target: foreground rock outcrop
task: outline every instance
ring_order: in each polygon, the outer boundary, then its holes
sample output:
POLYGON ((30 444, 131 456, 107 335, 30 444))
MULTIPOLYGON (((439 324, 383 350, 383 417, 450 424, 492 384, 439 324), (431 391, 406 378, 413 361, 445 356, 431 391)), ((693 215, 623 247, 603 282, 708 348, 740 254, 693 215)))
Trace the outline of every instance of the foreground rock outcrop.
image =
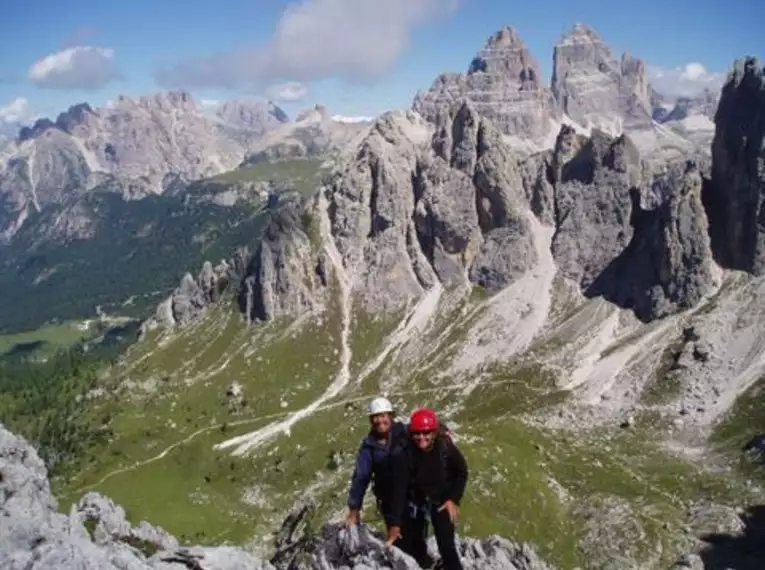
MULTIPOLYGON (((79 568, 105 570, 288 570, 369 570, 382 569, 413 570, 419 568, 411 558, 396 549, 386 548, 381 537, 362 527, 349 532, 341 525, 327 525, 316 535, 302 535, 293 533, 300 528, 300 516, 286 521, 289 532, 281 531, 277 554, 272 561, 264 561, 240 548, 227 546, 213 547, 184 547, 170 534, 145 522, 135 527, 127 521, 125 510, 97 493, 89 493, 65 515, 57 511, 57 503, 51 494, 45 466, 35 450, 26 441, 0 426, 0 566, 5 570, 58 570, 79 568)), ((459 546, 466 570, 551 570, 529 547, 495 537, 484 541, 460 540, 459 546)))

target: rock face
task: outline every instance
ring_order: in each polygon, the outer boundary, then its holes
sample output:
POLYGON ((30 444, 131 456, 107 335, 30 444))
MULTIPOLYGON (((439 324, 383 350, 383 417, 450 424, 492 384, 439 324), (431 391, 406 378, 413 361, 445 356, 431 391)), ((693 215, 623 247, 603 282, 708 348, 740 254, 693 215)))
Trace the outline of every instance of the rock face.
POLYGON ((638 317, 644 320, 659 318, 693 306, 720 287, 720 275, 713 262, 707 217, 702 202, 702 171, 695 161, 681 161, 670 165, 665 172, 657 174, 651 184, 649 197, 633 191, 631 216, 633 229, 632 239, 624 252, 614 259, 589 290, 589 294, 601 294, 621 306, 633 309, 638 317))
MULTIPOLYGON (((249 263, 239 291, 239 305, 250 321, 263 321, 321 309, 342 284, 367 312, 394 312, 438 286, 448 289, 481 286, 492 294, 511 285, 539 265, 541 247, 549 247, 559 274, 577 284, 586 295, 605 297, 648 321, 691 307, 719 286, 720 274, 713 261, 702 191, 709 166, 704 158, 676 160, 659 166, 645 161, 628 135, 613 137, 595 128, 588 138, 563 125, 553 150, 526 158, 518 157, 489 120, 480 116, 470 102, 464 101, 441 111, 432 125, 413 112, 382 115, 359 145, 345 154, 321 193, 307 204, 292 204, 275 214, 261 244, 249 263), (541 223, 555 228, 552 241, 541 246, 532 225, 541 223)), ((199 306, 194 295, 181 295, 180 307, 199 306)))
MULTIPOLYGON (((577 284, 587 296, 602 296, 649 321, 692 307, 719 287, 722 267, 763 273, 763 246, 757 223, 763 187, 763 71, 753 59, 738 63, 725 88, 716 115, 717 127, 712 166, 704 153, 659 161, 646 159, 628 133, 615 137, 595 127, 588 138, 565 124, 560 130, 553 149, 527 157, 517 155, 499 129, 468 98, 447 106, 434 105, 429 121, 414 112, 384 114, 357 144, 345 151, 323 190, 309 203, 277 216, 247 269, 239 297, 241 307, 251 320, 267 320, 286 315, 294 316, 325 304, 332 287, 339 284, 368 312, 393 312, 435 288, 468 288, 478 284, 492 293, 503 289, 537 267, 543 247, 532 225, 542 223, 555 229, 549 248, 559 274, 577 284)), ((586 28, 578 28, 567 58, 601 61, 608 53, 586 28)), ((642 66, 624 63, 618 84, 648 96, 636 107, 648 114, 652 92, 642 86, 642 66)), ((577 82, 570 72, 560 77, 559 94, 569 93, 566 81, 577 82)), ((498 63, 484 54, 486 65, 475 63, 475 69, 493 69, 498 63)), ((611 101, 623 101, 623 91, 605 90, 611 101)), ((515 41, 509 31, 491 45, 515 41)))
POLYGON ((181 91, 132 99, 122 96, 111 106, 96 110, 85 104, 75 105, 52 121, 40 118, 33 127, 22 129, 16 142, 0 156, 0 201, 5 202, 13 214, 13 227, 9 224, 0 231, 10 234, 31 211, 39 211, 49 204, 58 204, 84 193, 97 186, 112 187, 128 199, 161 193, 186 182, 233 169, 240 163, 251 141, 287 119, 282 110, 255 102, 229 104, 221 109, 229 120, 227 124, 207 118, 189 94, 181 91))
POLYGON ((562 274, 578 283, 586 289, 608 264, 624 250, 632 235, 630 224, 631 195, 641 184, 641 167, 639 154, 633 143, 625 135, 615 139, 595 129, 590 139, 579 136, 570 127, 562 127, 552 159, 553 168, 554 202, 556 206, 556 233, 552 246, 553 255, 562 274))
POLYGON ((556 228, 551 248, 558 269, 562 275, 578 283, 588 296, 602 296, 634 312, 643 320, 659 318, 694 305, 719 285, 719 277, 713 262, 706 214, 702 201, 703 174, 708 171, 708 164, 701 157, 697 162, 683 160, 672 162, 656 171, 643 162, 636 147, 626 135, 615 138, 595 129, 591 138, 580 136, 571 128, 564 126, 557 140, 555 150, 547 155, 542 164, 531 162, 537 169, 536 175, 526 178, 528 198, 533 211, 543 220, 551 219, 556 228))
POLYGON ((317 290, 333 283, 328 271, 345 273, 353 292, 368 312, 396 310, 439 283, 447 288, 479 284, 493 291, 512 283, 537 262, 526 210, 520 165, 491 123, 478 115, 471 103, 460 103, 439 115, 434 129, 413 113, 390 113, 381 117, 348 160, 339 166, 324 193, 302 212, 276 219, 254 259, 245 282, 243 306, 255 307, 254 317, 267 318, 312 306, 311 300, 321 295, 317 290))
POLYGON ((452 104, 464 98, 470 100, 478 113, 489 119, 502 134, 515 136, 524 139, 543 140, 552 130, 551 119, 557 118, 559 114, 553 103, 551 94, 542 78, 538 64, 515 29, 505 26, 489 39, 484 47, 473 60, 466 74, 444 74, 438 77, 427 92, 416 94, 412 108, 433 123, 437 118, 439 109, 452 104))
POLYGON ((172 294, 159 304, 153 317, 144 322, 141 329, 141 335, 157 327, 165 328, 184 325, 204 315, 208 307, 218 301, 231 283, 238 283, 243 273, 243 269, 249 256, 244 247, 230 260, 224 260, 214 267, 209 261, 204 263, 199 274, 195 279, 189 272, 184 275, 179 285, 172 294))
POLYGON ((314 218, 310 212, 304 212, 295 204, 290 204, 274 213, 265 231, 258 249, 249 261, 239 294, 239 305, 248 320, 269 320, 284 314, 299 314, 316 306, 322 295, 321 290, 329 285, 319 263, 314 257, 317 239, 314 218))
POLYGON ((716 130, 712 148, 713 161, 710 200, 710 206, 714 248, 720 262, 727 266, 761 275, 765 272, 765 233, 763 229, 763 206, 765 198, 765 72, 757 58, 748 58, 737 61, 724 86, 715 117, 716 130))
POLYGON ((645 63, 625 53, 620 60, 615 59, 610 49, 592 29, 582 24, 578 24, 555 46, 553 56, 554 64, 551 88, 554 96, 561 108, 571 119, 584 126, 601 126, 610 122, 615 125, 623 123, 625 128, 643 127, 652 124, 649 88, 645 74, 645 63))
MULTIPOLYGON (((0 426, 0 566, 5 570, 58 570, 66 568, 90 568, 102 570, 175 570, 188 569, 221 570, 370 570, 383 569, 414 570, 420 567, 412 559, 396 549, 386 548, 382 539, 363 528, 348 532, 340 525, 326 525, 319 534, 290 542, 288 533, 280 543, 282 548, 272 562, 263 561, 239 547, 182 547, 176 538, 165 531, 146 522, 134 527, 126 519, 126 512, 107 498, 90 492, 71 508, 68 516, 57 512, 58 504, 51 494, 45 466, 34 449, 26 441, 0 426)), ((460 539, 459 547, 466 570, 550 570, 529 547, 495 537, 481 542, 471 539, 460 539)), ((285 523, 292 528, 300 528, 289 516, 285 523)))
POLYGON ((236 129, 242 129, 260 135, 289 122, 289 118, 283 110, 271 102, 263 103, 259 101, 247 100, 229 100, 218 105, 215 111, 215 116, 228 125, 236 129))

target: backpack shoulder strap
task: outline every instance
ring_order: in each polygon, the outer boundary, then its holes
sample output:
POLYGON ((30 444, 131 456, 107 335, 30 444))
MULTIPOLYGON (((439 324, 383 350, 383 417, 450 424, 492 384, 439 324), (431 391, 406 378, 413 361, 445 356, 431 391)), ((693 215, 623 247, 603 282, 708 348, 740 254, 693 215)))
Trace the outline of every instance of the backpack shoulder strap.
POLYGON ((447 434, 443 434, 439 433, 437 440, 437 444, 440 457, 441 460, 441 464, 444 474, 448 476, 449 470, 448 460, 449 450, 449 446, 451 443, 451 438, 447 434))

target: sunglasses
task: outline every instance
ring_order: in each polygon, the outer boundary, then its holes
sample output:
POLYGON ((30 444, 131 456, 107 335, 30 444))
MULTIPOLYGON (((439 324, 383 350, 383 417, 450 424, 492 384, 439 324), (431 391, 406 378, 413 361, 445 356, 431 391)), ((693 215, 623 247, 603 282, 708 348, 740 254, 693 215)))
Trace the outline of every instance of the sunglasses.
POLYGON ((414 438, 421 438, 428 437, 434 434, 436 432, 430 431, 420 431, 418 432, 411 432, 411 436, 414 438))

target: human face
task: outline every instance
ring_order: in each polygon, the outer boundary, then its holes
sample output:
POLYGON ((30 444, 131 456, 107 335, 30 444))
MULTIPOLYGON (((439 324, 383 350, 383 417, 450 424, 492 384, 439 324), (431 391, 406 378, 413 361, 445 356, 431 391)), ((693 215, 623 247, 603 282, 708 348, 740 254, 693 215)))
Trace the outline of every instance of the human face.
POLYGON ((380 435, 386 435, 390 432, 392 424, 392 415, 389 413, 382 413, 380 414, 375 414, 370 416, 370 422, 374 431, 380 435))
POLYGON ((427 432, 412 432, 411 437, 415 445, 421 450, 426 451, 430 449, 433 445, 435 440, 436 435, 436 431, 429 431, 427 432))

